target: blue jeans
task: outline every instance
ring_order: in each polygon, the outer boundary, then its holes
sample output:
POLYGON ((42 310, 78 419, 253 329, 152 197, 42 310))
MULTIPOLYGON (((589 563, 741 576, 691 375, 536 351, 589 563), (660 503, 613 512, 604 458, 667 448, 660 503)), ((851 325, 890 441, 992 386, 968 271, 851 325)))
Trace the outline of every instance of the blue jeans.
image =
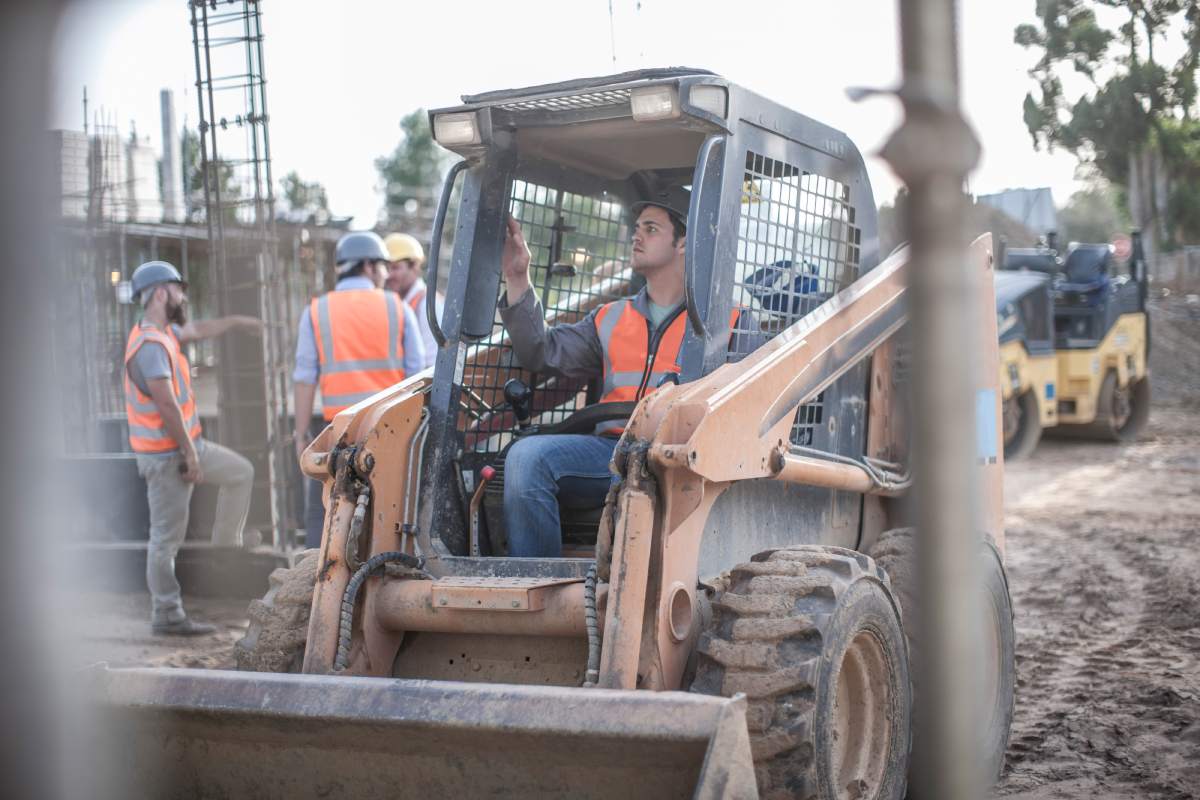
MULTIPOLYGON (((301 476, 305 487, 305 548, 320 548, 325 516, 322 494, 324 485, 322 481, 301 476)), ((312 419, 309 428, 309 435, 313 440, 322 433, 327 423, 319 415, 312 419)))
POLYGON ((594 508, 602 505, 614 477, 608 468, 618 438, 590 435, 564 434, 533 436, 518 440, 507 452, 504 469, 504 517, 510 557, 559 557, 562 549, 559 508, 594 508))
POLYGON ((325 509, 323 503, 323 482, 309 478, 304 478, 306 499, 305 504, 305 548, 320 548, 325 516, 325 509))

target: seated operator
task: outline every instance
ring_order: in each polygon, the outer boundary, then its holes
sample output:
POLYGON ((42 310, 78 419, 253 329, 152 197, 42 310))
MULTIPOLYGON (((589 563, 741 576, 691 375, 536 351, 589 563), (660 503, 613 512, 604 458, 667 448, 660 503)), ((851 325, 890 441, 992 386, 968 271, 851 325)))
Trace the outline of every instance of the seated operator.
MULTIPOLYGON (((679 355, 686 328, 684 267, 688 192, 674 188, 631 207, 636 219, 632 236, 631 268, 646 279, 646 285, 636 295, 604 304, 578 322, 545 328, 543 310, 529 281, 530 252, 516 219, 510 219, 501 263, 507 291, 500 304, 500 313, 521 366, 532 371, 581 380, 603 377, 602 402, 636 401, 654 391, 667 374, 680 372, 679 355)), ((594 434, 563 434, 531 436, 517 440, 508 451, 505 462, 504 515, 510 557, 556 557, 561 554, 560 499, 566 507, 591 508, 602 506, 612 479, 608 465, 625 422, 616 420, 599 424, 594 434)))

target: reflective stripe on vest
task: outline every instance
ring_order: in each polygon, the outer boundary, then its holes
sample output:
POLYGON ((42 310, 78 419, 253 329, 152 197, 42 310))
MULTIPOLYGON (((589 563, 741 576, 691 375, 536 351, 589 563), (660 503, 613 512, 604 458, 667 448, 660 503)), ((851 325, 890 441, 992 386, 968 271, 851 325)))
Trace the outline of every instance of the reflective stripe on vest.
POLYGON ((167 431, 157 406, 149 395, 141 391, 129 376, 128 366, 142 345, 148 342, 159 343, 167 353, 172 372, 172 390, 181 412, 185 429, 192 441, 200 437, 201 429, 191 384, 190 365, 172 329, 164 331, 154 327, 142 327, 139 323, 131 332, 125 352, 124 387, 130 446, 135 453, 163 453, 178 449, 179 443, 167 431))
MULTIPOLYGON (((629 298, 605 304, 596 315, 595 323, 603 354, 603 387, 599 402, 639 401, 654 392, 665 377, 680 372, 679 356, 687 325, 686 314, 679 308, 667 327, 652 333, 650 323, 635 307, 629 298)), ((596 433, 619 434, 624 430, 624 421, 612 420, 597 424, 596 433)), ((739 313, 736 308, 731 314, 730 325, 732 331, 739 313)))
POLYGON ((324 418, 329 421, 341 410, 370 397, 404 379, 403 347, 404 321, 399 294, 379 289, 335 291, 313 300, 310 309, 320 366, 320 385, 324 418))

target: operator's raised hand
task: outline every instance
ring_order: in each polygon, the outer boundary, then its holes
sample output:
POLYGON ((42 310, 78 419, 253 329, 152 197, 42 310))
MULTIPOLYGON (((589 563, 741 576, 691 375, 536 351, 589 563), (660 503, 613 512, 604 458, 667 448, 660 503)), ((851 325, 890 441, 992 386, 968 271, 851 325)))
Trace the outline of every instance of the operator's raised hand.
POLYGON ((502 271, 506 284, 506 294, 509 305, 515 305, 530 286, 528 273, 531 259, 531 254, 519 224, 513 216, 509 215, 506 224, 506 236, 502 256, 502 271))

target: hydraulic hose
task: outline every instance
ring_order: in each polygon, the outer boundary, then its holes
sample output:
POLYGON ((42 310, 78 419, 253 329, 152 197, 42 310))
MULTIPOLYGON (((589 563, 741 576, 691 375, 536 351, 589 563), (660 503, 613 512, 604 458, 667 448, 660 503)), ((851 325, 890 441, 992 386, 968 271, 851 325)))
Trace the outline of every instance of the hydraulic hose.
POLYGON ((584 585, 584 597, 585 615, 588 643, 588 656, 584 687, 594 687, 598 684, 601 644, 596 603, 597 571, 596 563, 589 566, 584 585))
POLYGON ((374 573, 380 570, 388 563, 399 562, 412 569, 423 571, 425 562, 422 558, 398 551, 388 551, 373 556, 359 567, 349 581, 343 596, 338 634, 338 645, 334 662, 334 672, 344 671, 348 665, 354 609, 358 593, 363 582, 374 573))
POLYGON ((370 496, 370 485, 365 485, 358 496, 355 510, 352 517, 345 549, 344 557, 347 567, 352 571, 358 570, 360 564, 358 554, 361 536, 367 512, 367 506, 370 496))

